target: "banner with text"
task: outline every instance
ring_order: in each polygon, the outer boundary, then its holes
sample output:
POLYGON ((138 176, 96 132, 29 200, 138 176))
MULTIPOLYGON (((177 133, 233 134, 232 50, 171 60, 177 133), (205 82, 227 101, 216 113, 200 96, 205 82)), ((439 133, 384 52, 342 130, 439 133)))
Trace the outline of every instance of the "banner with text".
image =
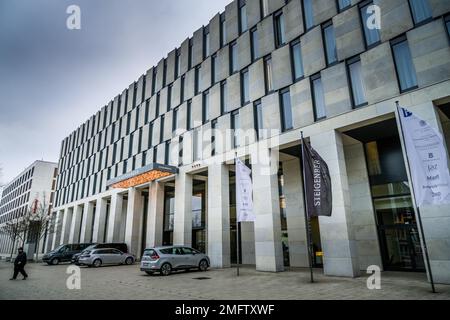
POLYGON ((307 212, 310 217, 325 216, 331 216, 332 212, 332 194, 331 179, 328 167, 324 160, 320 156, 310 145, 309 143, 303 142, 304 153, 303 151, 304 156, 303 163, 305 170, 305 184, 307 199, 307 212))
POLYGON ((428 205, 450 204, 450 178, 447 157, 447 153, 442 135, 425 121, 419 118, 405 108, 400 108, 399 113, 402 126, 406 150, 409 161, 414 188, 417 206, 428 205))
POLYGON ((257 219, 253 212, 252 183, 251 175, 251 171, 240 159, 236 159, 236 210, 237 214, 238 222, 253 222, 257 219))

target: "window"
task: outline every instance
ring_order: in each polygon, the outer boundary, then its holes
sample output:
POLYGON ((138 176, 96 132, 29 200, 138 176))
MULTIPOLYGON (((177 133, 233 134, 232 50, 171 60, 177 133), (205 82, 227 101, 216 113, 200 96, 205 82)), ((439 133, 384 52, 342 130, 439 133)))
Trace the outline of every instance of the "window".
POLYGON ((290 94, 290 93, 289 89, 284 89, 286 90, 281 91, 280 95, 281 99, 281 109, 282 123, 282 127, 283 131, 287 131, 293 129, 292 108, 290 94))
POLYGON ((181 64, 180 62, 181 52, 178 48, 176 51, 175 72, 175 79, 178 78, 181 74, 181 64))
POLYGON ((259 100, 254 103, 254 119, 256 134, 258 138, 258 141, 261 137, 262 139, 262 131, 264 128, 263 123, 263 119, 262 104, 260 100, 259 100))
POLYGON ((416 25, 427 21, 431 19, 432 17, 432 13, 430 5, 428 0, 409 0, 409 3, 414 21, 416 25))
POLYGON ((218 69, 218 65, 217 56, 218 55, 214 54, 211 59, 211 68, 213 84, 217 83, 218 79, 218 74, 217 76, 218 69))
POLYGON ((285 44, 285 25, 284 16, 282 12, 278 12, 274 17, 275 21, 275 38, 277 47, 279 47, 285 44))
POLYGON ((156 163, 157 161, 157 155, 158 157, 157 151, 157 147, 154 147, 153 152, 153 162, 156 163))
POLYGON ((222 115, 228 112, 228 91, 227 82, 225 81, 224 80, 221 84, 221 113, 222 115))
POLYGON ((168 110, 170 110, 172 108, 171 103, 172 97, 172 93, 173 85, 169 85, 168 87, 167 102, 168 110))
POLYGON ((375 28, 373 29, 369 29, 367 24, 367 20, 368 22, 371 14, 372 14, 370 10, 369 11, 369 7, 373 5, 372 1, 370 1, 360 8, 360 11, 363 28, 366 46, 368 48, 373 46, 379 43, 380 41, 380 35, 379 30, 375 28))
POLYGON ((326 112, 323 87, 320 75, 316 75, 316 76, 311 77, 312 81, 313 97, 315 117, 316 121, 322 119, 326 118, 326 112))
POLYGON ((338 0, 338 4, 339 10, 340 12, 351 6, 351 0, 338 0))
POLYGON ((178 122, 178 118, 179 108, 175 108, 173 112, 173 116, 172 133, 174 134, 176 130, 177 130, 179 126, 178 122))
POLYGON ((365 88, 362 76, 361 69, 361 62, 359 58, 353 59, 348 61, 348 72, 351 84, 351 89, 354 107, 358 107, 366 104, 367 102, 365 92, 365 88))
POLYGON ((294 80, 296 81, 303 78, 304 77, 304 73, 300 43, 301 42, 297 41, 292 44, 291 49, 293 65, 293 72, 294 80))
POLYGON ((156 117, 159 117, 160 111, 159 113, 160 109, 160 93, 158 92, 156 99, 156 107, 155 114, 156 112, 156 117))
POLYGON ((166 142, 165 147, 165 152, 164 163, 165 165, 169 165, 171 163, 170 154, 170 142, 168 142, 170 141, 166 142))
POLYGON ((186 126, 187 124, 187 130, 191 130, 193 128, 192 119, 193 121, 192 114, 192 102, 190 99, 187 103, 187 121, 186 126))
POLYGON ((182 166, 183 164, 183 140, 184 140, 183 136, 179 136, 179 142, 178 146, 179 150, 178 155, 178 166, 182 166))
POLYGON ((224 47, 226 45, 227 37, 226 28, 225 15, 223 14, 221 14, 220 19, 221 42, 221 46, 224 47))
POLYGON ((336 62, 337 62, 337 54, 334 28, 332 22, 329 22, 323 25, 323 32, 325 48, 327 60, 328 65, 330 65, 336 62))
POLYGON ((312 0, 303 0, 303 8, 306 31, 314 27, 314 18, 313 13, 312 0))
POLYGON ((252 52, 252 61, 254 61, 259 58, 259 49, 258 34, 257 29, 256 27, 251 30, 251 38, 252 48, 251 46, 252 52))
POLYGON ((210 36, 209 27, 206 27, 204 30, 204 59, 210 55, 210 36))
POLYGON ((191 69, 194 65, 193 48, 193 42, 191 38, 189 41, 189 69, 191 69))
POLYGON ((264 59, 265 78, 266 86, 266 93, 272 92, 273 91, 273 87, 272 68, 272 61, 271 56, 269 56, 264 59))
MULTIPOLYGON (((153 136, 154 126, 154 122, 152 122, 151 124, 150 122, 149 134, 148 149, 150 149, 153 145, 153 136)), ((115 162, 114 160, 113 162, 115 162)), ((116 148, 116 145, 115 146, 116 148)))
POLYGON ((238 71, 238 55, 237 46, 237 42, 232 42, 230 45, 230 57, 231 73, 236 73, 234 72, 238 71))
POLYGON ((391 42, 393 51, 397 74, 399 80, 401 91, 405 91, 417 87, 417 81, 415 69, 413 64, 411 55, 410 51, 406 37, 402 37, 391 42))
POLYGON ((261 2, 261 6, 262 16, 263 18, 267 16, 269 13, 269 0, 262 0, 261 2))
POLYGON ((209 121, 210 119, 210 95, 209 91, 205 91, 203 95, 203 124, 209 121))
POLYGON ((164 114, 161 118, 160 125, 160 142, 161 144, 164 140, 164 129, 165 121, 165 117, 164 114))
POLYGON ((200 87, 200 75, 201 67, 199 66, 198 65, 195 69, 195 94, 197 95, 199 93, 200 87))
POLYGON ((202 147, 201 149, 202 143, 202 139, 200 129, 196 129, 193 133, 193 160, 196 161, 200 160, 202 157, 202 147))
POLYGON ((239 138, 240 124, 240 120, 239 111, 236 111, 232 113, 231 118, 231 128, 233 131, 233 147, 236 148, 240 146, 239 138))
POLYGON ((242 105, 244 105, 250 102, 249 83, 249 72, 248 70, 244 70, 241 75, 242 95, 242 105))
POLYGON ((181 78, 180 93, 180 103, 181 105, 184 101, 185 97, 184 98, 185 82, 185 76, 184 74, 181 78))
POLYGON ((246 5, 244 1, 239 1, 241 2, 239 11, 240 25, 240 29, 241 33, 247 32, 248 28, 247 9, 246 5))
POLYGON ((211 154, 213 157, 216 153, 216 130, 218 122, 218 120, 216 119, 211 122, 211 154))
POLYGON ((447 32, 450 40, 450 15, 449 15, 445 17, 445 21, 447 32))

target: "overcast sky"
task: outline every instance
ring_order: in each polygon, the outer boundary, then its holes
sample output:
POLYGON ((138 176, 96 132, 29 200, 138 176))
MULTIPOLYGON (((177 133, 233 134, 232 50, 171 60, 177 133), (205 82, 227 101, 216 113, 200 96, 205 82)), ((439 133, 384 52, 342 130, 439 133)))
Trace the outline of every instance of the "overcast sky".
POLYGON ((0 182, 7 183, 35 160, 58 161, 61 140, 126 88, 171 51, 200 27, 207 24, 216 13, 222 12, 230 0, 31 0, 0 0, 0 166, 4 168, 0 182), (81 30, 70 30, 66 29, 67 7, 74 4, 81 8, 81 30))

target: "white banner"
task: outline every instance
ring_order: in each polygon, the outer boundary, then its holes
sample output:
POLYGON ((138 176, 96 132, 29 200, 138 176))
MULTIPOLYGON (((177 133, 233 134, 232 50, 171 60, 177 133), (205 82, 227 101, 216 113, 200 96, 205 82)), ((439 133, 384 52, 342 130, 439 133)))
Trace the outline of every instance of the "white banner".
POLYGON ((418 118, 414 114, 403 108, 399 109, 400 120, 402 125, 407 154, 409 161, 414 188, 417 206, 428 205, 450 204, 450 177, 447 159, 447 153, 442 135, 423 120, 418 118))
POLYGON ((257 220, 253 212, 252 186, 251 171, 240 159, 236 159, 236 210, 238 222, 251 222, 257 220))

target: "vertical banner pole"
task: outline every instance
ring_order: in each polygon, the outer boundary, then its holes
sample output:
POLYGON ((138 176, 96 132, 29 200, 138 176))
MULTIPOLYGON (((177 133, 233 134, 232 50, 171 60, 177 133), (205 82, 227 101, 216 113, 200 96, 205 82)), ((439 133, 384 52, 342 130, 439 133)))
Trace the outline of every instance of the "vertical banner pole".
POLYGON ((241 275, 240 274, 240 258, 239 260, 240 252, 240 248, 239 250, 240 242, 240 225, 241 223, 237 221, 236 234, 237 232, 237 242, 236 246, 237 250, 237 276, 241 275))
POLYGON ((312 236, 310 220, 310 216, 308 210, 308 205, 307 194, 306 187, 307 189, 305 178, 305 157, 304 146, 305 140, 304 142, 303 132, 301 132, 302 150, 302 172, 303 178, 302 176, 303 186, 304 204, 305 222, 305 227, 307 228, 306 232, 307 236, 308 258, 310 273, 310 279, 311 283, 314 283, 313 266, 312 261, 313 257, 313 253, 311 240, 312 236))
POLYGON ((420 231, 419 236, 421 236, 422 240, 425 261, 427 266, 429 276, 432 290, 433 293, 436 293, 430 262, 424 231, 421 216, 420 209, 418 205, 417 205, 415 189, 414 188, 414 184, 412 180, 412 176, 410 164, 408 156, 408 152, 406 146, 406 142, 404 137, 404 133, 402 121, 400 112, 400 108, 399 101, 396 101, 397 114, 399 118, 399 122, 401 131, 401 136, 406 154, 406 159, 408 172, 411 180, 411 190, 414 197, 414 206, 416 207, 417 217, 418 226, 420 231))

